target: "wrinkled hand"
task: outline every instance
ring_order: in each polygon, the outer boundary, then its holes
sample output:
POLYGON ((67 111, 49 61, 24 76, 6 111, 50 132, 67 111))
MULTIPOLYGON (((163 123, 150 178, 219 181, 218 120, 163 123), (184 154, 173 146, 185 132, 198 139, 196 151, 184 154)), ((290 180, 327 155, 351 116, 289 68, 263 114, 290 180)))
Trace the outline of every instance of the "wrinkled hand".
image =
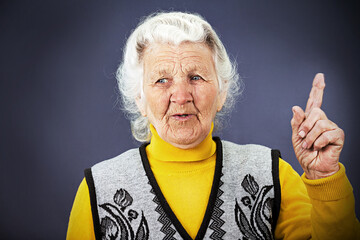
POLYGON ((343 147, 344 141, 344 132, 333 122, 328 119, 324 112, 320 109, 322 102, 323 94, 325 86, 324 75, 319 72, 314 79, 312 88, 310 93, 305 112, 298 106, 294 106, 292 109, 294 115, 291 121, 292 131, 292 141, 295 153, 296 156, 308 179, 318 179, 333 175, 335 173, 339 170, 339 165, 338 165, 340 153, 343 147))

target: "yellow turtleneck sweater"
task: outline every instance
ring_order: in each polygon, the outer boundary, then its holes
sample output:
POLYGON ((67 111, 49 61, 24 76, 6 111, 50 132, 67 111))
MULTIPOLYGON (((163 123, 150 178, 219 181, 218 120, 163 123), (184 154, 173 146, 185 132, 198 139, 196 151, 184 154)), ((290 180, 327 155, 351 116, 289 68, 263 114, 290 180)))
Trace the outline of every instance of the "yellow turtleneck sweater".
POLYGON ((185 150, 177 148, 161 139, 151 124, 152 139, 150 144, 146 148, 146 152, 153 172, 157 182, 164 196, 172 210, 190 236, 194 239, 200 227, 205 213, 211 190, 214 175, 216 159, 216 144, 212 139, 212 129, 206 138, 199 145, 194 148, 185 150))
MULTIPOLYGON (((304 175, 300 177, 286 162, 279 159, 279 174, 281 189, 281 208, 275 234, 276 239, 329 239, 328 236, 340 236, 345 240, 347 235, 353 239, 360 239, 360 225, 356 218, 354 211, 354 199, 351 186, 346 176, 344 167, 340 164, 340 171, 331 177, 317 180, 307 180, 304 175), (330 224, 335 220, 341 219, 341 224, 337 224, 335 228, 330 224), (359 229, 356 234, 355 229, 359 229)), ((216 145, 212 138, 212 129, 203 142, 193 149, 184 150, 175 147, 161 139, 155 129, 151 126, 152 137, 151 142, 146 148, 148 159, 157 182, 165 198, 180 222, 191 237, 195 238, 203 219, 209 198, 214 175, 216 156, 216 145)), ((85 178, 80 185, 75 198, 69 221, 67 236, 67 240, 95 239, 89 193, 88 187, 85 178)))

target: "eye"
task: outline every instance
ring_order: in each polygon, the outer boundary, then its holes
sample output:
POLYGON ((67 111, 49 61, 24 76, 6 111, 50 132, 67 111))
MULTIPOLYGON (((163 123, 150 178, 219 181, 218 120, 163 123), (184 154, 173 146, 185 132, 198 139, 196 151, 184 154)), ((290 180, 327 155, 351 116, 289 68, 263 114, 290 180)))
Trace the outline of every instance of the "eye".
POLYGON ((164 78, 162 78, 156 81, 156 83, 158 83, 163 84, 168 82, 168 79, 164 78))
POLYGON ((197 75, 194 76, 193 77, 192 75, 191 80, 196 80, 194 81, 200 80, 204 79, 203 78, 197 75))

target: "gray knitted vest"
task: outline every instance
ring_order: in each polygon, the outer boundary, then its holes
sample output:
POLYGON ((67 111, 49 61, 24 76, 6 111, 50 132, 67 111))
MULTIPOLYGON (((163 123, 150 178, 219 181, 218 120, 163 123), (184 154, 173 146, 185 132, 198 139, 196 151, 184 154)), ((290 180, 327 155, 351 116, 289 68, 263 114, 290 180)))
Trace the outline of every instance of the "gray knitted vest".
MULTIPOLYGON (((214 178, 206 212, 201 226, 195 239, 273 239, 276 223, 278 216, 281 202, 278 165, 280 155, 279 151, 258 145, 238 145, 215 137, 217 148, 216 164, 214 178)), ((96 239, 146 240, 159 239, 191 239, 169 206, 160 189, 151 170, 146 154, 145 148, 147 144, 143 144, 139 149, 132 149, 112 159, 98 163, 91 168, 85 170, 85 176, 89 188, 95 233, 96 239)))

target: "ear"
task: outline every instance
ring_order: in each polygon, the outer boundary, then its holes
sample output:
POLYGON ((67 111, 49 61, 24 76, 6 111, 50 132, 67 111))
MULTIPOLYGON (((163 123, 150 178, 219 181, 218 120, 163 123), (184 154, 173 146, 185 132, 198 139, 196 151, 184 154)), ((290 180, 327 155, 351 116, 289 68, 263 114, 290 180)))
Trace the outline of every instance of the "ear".
POLYGON ((220 92, 218 96, 217 108, 217 112, 220 112, 226 100, 227 94, 227 90, 224 90, 220 92))
POLYGON ((136 100, 136 104, 138 108, 142 115, 142 116, 147 117, 146 108, 146 104, 144 99, 142 98, 140 97, 142 96, 138 96, 137 98, 136 96, 135 102, 136 100))

